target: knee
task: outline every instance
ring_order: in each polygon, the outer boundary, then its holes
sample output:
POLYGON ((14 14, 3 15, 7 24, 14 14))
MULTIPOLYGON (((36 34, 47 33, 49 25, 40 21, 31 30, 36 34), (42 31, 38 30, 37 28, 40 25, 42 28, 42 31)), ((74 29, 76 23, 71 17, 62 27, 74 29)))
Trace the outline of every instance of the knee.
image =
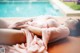
POLYGON ((8 26, 7 22, 1 19, 0 20, 0 28, 7 28, 8 26))

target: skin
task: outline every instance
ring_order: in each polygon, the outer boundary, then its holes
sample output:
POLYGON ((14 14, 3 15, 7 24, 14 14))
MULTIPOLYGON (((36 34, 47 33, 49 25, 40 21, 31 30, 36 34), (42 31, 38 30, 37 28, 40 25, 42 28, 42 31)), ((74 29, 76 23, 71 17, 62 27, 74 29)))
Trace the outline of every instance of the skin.
POLYGON ((29 28, 27 29, 34 33, 39 35, 42 34, 42 38, 46 46, 48 43, 48 42, 55 41, 56 38, 56 40, 67 37, 69 34, 69 29, 68 28, 64 26, 60 26, 56 28, 55 27, 46 29, 45 27, 45 29, 41 29, 36 27, 30 26, 26 27, 29 28), (38 34, 38 32, 39 32, 39 33, 38 34), (63 32, 64 32, 64 33, 63 34, 63 32), (55 36, 54 37, 54 35, 55 35, 55 36))
POLYGON ((47 52, 45 47, 43 41, 35 35, 33 37, 30 31, 29 33, 29 31, 24 29, 25 32, 28 32, 26 33, 27 39, 27 48, 28 52, 39 53, 47 52))
MULTIPOLYGON (((39 25, 39 24, 38 25, 35 25, 35 24, 34 25, 28 25, 28 26, 26 26, 28 30, 32 31, 34 34, 36 34, 37 36, 42 36, 42 28, 46 28, 47 26, 46 25, 48 25, 49 28, 50 26, 52 27, 51 25, 52 25, 52 23, 49 21, 52 20, 56 22, 56 19, 50 17, 44 18, 45 19, 41 18, 41 21, 39 21, 40 24, 42 24, 42 25, 39 25), (45 26, 43 26, 43 23, 45 26), (47 19, 48 21, 46 21, 47 19), (42 23, 40 23, 40 22, 42 22, 42 23), (46 23, 46 22, 48 22, 46 23), (37 26, 35 27, 35 26, 37 26), (48 20, 49 19, 49 20, 48 20), (50 24, 50 25, 49 25, 50 24), (38 26, 39 25, 39 26, 38 26)), ((38 22, 39 18, 38 19, 35 19, 33 18, 33 19, 27 19, 28 20, 20 21, 20 22, 15 23, 11 25, 8 28, 15 28, 16 27, 16 28, 22 28, 25 27, 25 25, 22 24, 27 23, 27 22, 32 22, 32 24, 38 22), (33 21, 33 20, 35 20, 33 21), (35 22, 35 21, 37 21, 35 22), (23 25, 23 26, 22 25, 23 25)), ((11 30, 12 31, 15 33, 12 33, 10 31, 5 29, 6 31, 9 31, 9 33, 8 34, 11 33, 11 36, 15 34, 18 34, 17 32, 15 32, 13 30, 11 30)), ((55 29, 55 30, 52 31, 56 31, 56 27, 59 28, 60 25, 57 23, 57 25, 55 25, 53 24, 54 27, 53 29, 55 29)), ((20 32, 20 34, 22 35, 23 32, 22 33, 20 32)), ((67 28, 67 27, 64 26, 65 28, 64 29, 67 28)), ((64 37, 65 35, 61 37, 64 37)), ((50 31, 50 29, 48 29, 50 31)), ((1 30, 2 31, 3 29, 1 30)), ((18 31, 18 30, 15 30, 18 31)), ((67 30, 69 30, 67 29, 67 30)), ((55 37, 53 36, 53 37, 55 37)), ((24 39, 22 38, 24 40, 24 39)), ((5 42, 5 43, 7 43, 5 42)), ((26 24, 27 25, 27 24, 26 24)), ((4 33, 3 33, 4 34, 4 33)), ((52 38, 51 38, 52 39, 52 38)))
POLYGON ((9 24, 5 21, 1 19, 0 20, 0 28, 8 28, 8 26, 9 24))
POLYGON ((70 18, 65 21, 65 25, 71 30, 75 30, 76 28, 76 24, 79 22, 78 19, 74 19, 70 18))
POLYGON ((52 18, 52 17, 47 17, 46 18, 44 17, 44 18, 40 18, 40 19, 39 18, 36 18, 37 19, 33 18, 27 21, 27 20, 21 21, 21 22, 17 22, 17 23, 15 23, 9 26, 9 28, 27 28, 27 25, 29 25, 29 26, 34 26, 34 28, 31 28, 31 30, 34 30, 35 26, 37 28, 37 30, 35 29, 36 31, 35 32, 33 31, 34 33, 37 33, 37 35, 42 36, 41 34, 43 33, 40 33, 40 30, 39 29, 41 29, 41 28, 50 28, 50 27, 57 27, 59 24, 58 21, 57 22, 55 18, 52 18), (38 28, 37 27, 38 27, 38 28), (38 30, 39 30, 39 31, 38 30), (37 32, 38 32, 38 33, 37 32))
POLYGON ((20 22, 15 23, 17 24, 13 23, 12 25, 8 25, 10 24, 5 21, 1 19, 0 20, 0 44, 3 45, 13 45, 17 43, 25 43, 26 41, 26 37, 23 31, 21 30, 10 29, 16 27, 16 24, 18 26, 22 24, 24 24, 24 22, 28 21, 32 21, 32 19, 28 19, 20 22))
POLYGON ((59 24, 57 20, 52 18, 39 18, 41 19, 37 18, 33 20, 34 21, 24 23, 23 25, 17 26, 17 28, 26 28, 27 29, 33 33, 39 36, 42 36, 42 39, 47 49, 47 46, 48 42, 52 42, 57 40, 63 38, 67 37, 69 34, 70 33, 68 28, 66 26, 59 24), (63 32, 64 32, 64 33, 63 34, 63 32))
MULTIPOLYGON (((49 18, 41 19, 40 21, 39 19, 35 19, 30 21, 26 21, 24 22, 24 21, 20 22, 15 25, 10 26, 9 28, 14 28, 14 27, 17 27, 17 28, 23 28, 26 29, 25 33, 27 37, 27 46, 29 46, 29 47, 27 47, 29 51, 31 52, 39 51, 40 52, 39 50, 41 48, 41 53, 42 51, 47 49, 47 44, 48 44, 48 42, 55 41, 62 38, 67 37, 69 35, 69 29, 65 26, 58 24, 58 22, 55 20, 51 18, 50 20, 49 18), (41 41, 45 44, 43 46, 41 42, 40 43, 37 41, 38 40, 38 38, 34 36, 34 40, 31 33, 30 32, 34 33, 35 34, 39 36, 42 36, 42 40, 41 41), (33 50, 29 48, 37 48, 35 50, 33 50), (39 43, 40 45, 37 45, 36 43, 39 43), (42 49, 42 48, 45 48, 46 47, 46 49, 42 49), (39 47, 41 45, 42 47, 39 47), (31 47, 34 46, 34 47, 31 47), (28 31, 28 30, 30 30, 28 31), (29 31, 31 31, 29 32, 29 31), (64 33, 63 32, 64 32, 64 33), (33 40, 33 41, 32 41, 33 40), (39 48, 39 49, 38 49, 39 48)), ((15 48, 18 47, 16 46, 15 48)), ((11 42, 10 42, 9 45, 11 42)), ((23 33, 21 32, 21 33, 23 33)), ((9 36, 8 36, 9 37, 9 36)), ((40 40, 40 39, 39 39, 40 40)), ((14 41, 15 42, 15 41, 14 41)), ((13 42, 12 43, 13 43, 13 42)), ((17 50, 17 49, 16 50, 17 50)))
POLYGON ((25 43, 26 42, 26 38, 23 32, 20 30, 7 29, 0 29, 0 44, 5 45, 13 45, 17 43, 23 43, 21 42, 25 43))

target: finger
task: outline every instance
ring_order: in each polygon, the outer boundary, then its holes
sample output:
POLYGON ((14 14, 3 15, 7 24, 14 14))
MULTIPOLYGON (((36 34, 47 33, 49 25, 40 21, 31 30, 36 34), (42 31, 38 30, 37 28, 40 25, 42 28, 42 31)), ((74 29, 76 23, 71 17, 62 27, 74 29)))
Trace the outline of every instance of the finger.
POLYGON ((25 24, 22 22, 14 22, 16 23, 11 23, 11 25, 7 28, 17 28, 19 26, 25 24))
POLYGON ((27 28, 28 25, 20 25, 22 26, 17 26, 17 28, 27 28))
POLYGON ((17 44, 12 47, 16 48, 14 49, 20 53, 26 53, 28 51, 24 49, 22 49, 18 46, 20 45, 18 44, 17 44))
POLYGON ((26 49, 26 46, 24 44, 23 42, 22 44, 18 46, 22 49, 26 49))

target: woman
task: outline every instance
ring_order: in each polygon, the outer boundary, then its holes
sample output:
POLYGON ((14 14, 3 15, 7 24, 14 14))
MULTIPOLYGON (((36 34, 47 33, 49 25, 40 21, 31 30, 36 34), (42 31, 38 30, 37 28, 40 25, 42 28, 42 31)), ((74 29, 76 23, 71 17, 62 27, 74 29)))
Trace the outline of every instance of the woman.
MULTIPOLYGON (((9 45, 18 43, 25 42, 26 40, 25 41, 26 38, 25 37, 27 36, 27 43, 28 45, 26 46, 33 45, 33 44, 30 44, 30 42, 32 35, 31 36, 27 34, 26 36, 24 35, 29 32, 28 31, 25 33, 23 32, 26 30, 28 30, 35 35, 40 36, 42 36, 42 40, 44 44, 44 45, 46 48, 47 50, 47 45, 50 41, 51 42, 67 37, 69 34, 69 29, 65 26, 60 24, 55 18, 51 17, 47 17, 45 18, 38 18, 30 19, 23 21, 15 23, 7 27, 9 28, 13 28, 11 29, 0 29, 1 33, 3 31, 2 35, 0 35, 0 36, 4 38, 3 40, 2 38, 0 43, 5 44, 9 44, 9 45), (23 31, 24 30, 12 30, 15 29, 26 29, 23 31), (3 37, 6 35, 6 38, 3 37), (28 38, 29 36, 30 38, 29 40, 28 38), (6 32, 5 34, 3 33, 6 32)), ((31 46, 27 48, 31 48, 30 47, 32 48, 33 47, 31 46)), ((40 45, 34 47, 36 47, 36 48, 40 45)), ((35 41, 32 42, 34 43, 35 41)), ((38 41, 36 41, 37 42, 38 44, 38 41)), ((37 43, 34 44, 35 45, 37 43)))
POLYGON ((66 37, 69 35, 69 29, 65 26, 60 24, 55 18, 51 17, 48 17, 44 18, 39 18, 31 19, 31 20, 27 22, 27 21, 18 22, 18 24, 11 25, 9 28, 18 28, 16 29, 20 28, 24 28, 27 29, 31 32, 37 35, 38 36, 42 36, 42 41, 43 39, 44 44, 46 47, 47 49, 47 46, 48 42, 52 42, 66 37), (21 23, 21 24, 20 25, 20 23, 21 23))
POLYGON ((11 29, 8 28, 9 25, 10 24, 5 21, 1 19, 0 20, 0 44, 5 45, 12 45, 17 43, 21 43, 24 42, 22 43, 26 42, 26 38, 23 32, 24 31, 19 30, 11 29), (17 40, 17 38, 18 38, 18 39, 17 40))
MULTIPOLYGON (((18 22, 9 26, 9 28, 16 28, 18 29, 24 27, 25 28, 27 27, 28 30, 32 31, 33 33, 36 34, 36 35, 41 36, 42 35, 42 32, 41 31, 43 31, 43 29, 45 30, 46 29, 49 31, 49 30, 52 30, 53 27, 54 31, 56 31, 56 28, 58 30, 60 29, 62 31, 62 30, 69 33, 68 31, 69 31, 67 27, 63 26, 61 24, 59 24, 59 22, 54 18, 53 17, 48 17, 43 19, 43 18, 40 18, 40 19, 39 18, 36 18, 35 19, 33 18, 33 19, 29 19, 25 21, 18 22), (66 29, 66 31, 62 29, 66 29), (47 28, 49 28, 48 30, 47 28), (42 19, 40 20, 40 19, 42 19), (28 25, 26 26, 26 25, 28 25), (31 23, 32 23, 32 24, 31 23)), ((18 38, 17 40, 13 41, 14 43, 13 44, 15 44, 17 42, 19 43, 20 42, 21 43, 18 39, 21 38, 22 41, 25 42, 25 36, 21 30, 13 30, 13 29, 0 29, 0 31, 5 32, 7 33, 6 36, 9 35, 9 34, 13 36, 13 38, 16 38, 14 37, 14 34, 15 36, 20 35, 17 37, 18 38), (21 35, 23 35, 23 38, 21 38, 22 36, 21 35), (6 32, 6 31, 9 31, 9 32, 6 32), (11 32, 9 33, 9 32, 11 32)), ((69 34, 67 34, 62 36, 63 37, 69 34)), ((6 44, 6 42, 4 42, 5 40, 3 42, 6 44)), ((4 33, 2 35, 5 35, 4 33)), ((50 39, 53 39, 53 38, 50 38, 50 39)), ((55 35, 53 37, 55 37, 55 35)), ((58 37, 56 36, 56 37, 58 37)), ((50 41, 52 41, 50 40, 50 41)), ((58 32, 59 33, 59 32, 58 32)), ((60 32, 61 33, 61 32, 60 32)), ((61 36, 61 35, 60 35, 61 36)), ((9 38, 8 38, 9 39, 9 38)), ((56 38, 55 38, 56 39, 56 38)), ((14 40, 14 39, 13 40, 14 40)), ((2 40, 1 40, 2 41, 2 40)), ((3 44, 3 43, 2 44, 3 44)))

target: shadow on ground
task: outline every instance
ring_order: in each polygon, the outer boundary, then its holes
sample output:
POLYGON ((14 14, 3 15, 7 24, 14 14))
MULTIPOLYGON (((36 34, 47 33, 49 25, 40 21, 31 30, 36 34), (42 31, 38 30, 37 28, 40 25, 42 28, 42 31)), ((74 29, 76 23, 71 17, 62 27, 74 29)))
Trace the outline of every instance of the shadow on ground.
POLYGON ((76 29, 74 30, 70 30, 70 35, 73 36, 77 37, 80 36, 80 19, 78 19, 78 23, 76 25, 76 29))

